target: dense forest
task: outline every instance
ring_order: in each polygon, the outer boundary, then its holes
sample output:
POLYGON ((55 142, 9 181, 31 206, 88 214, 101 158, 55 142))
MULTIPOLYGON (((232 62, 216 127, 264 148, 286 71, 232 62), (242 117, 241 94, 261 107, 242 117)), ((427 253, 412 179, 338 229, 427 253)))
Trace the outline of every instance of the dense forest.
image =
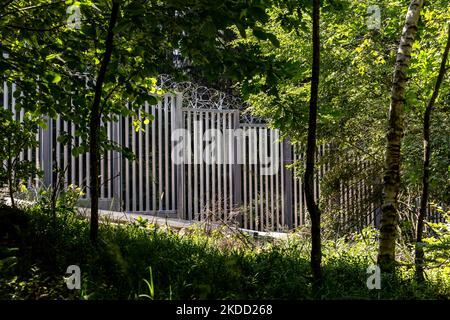
MULTIPOLYGON (((389 299, 450 299, 450 77, 450 9, 448 0, 380 0, 376 2, 354 0, 3 0, 0 5, 0 72, 3 82, 3 106, 0 111, 0 299, 389 299), (301 186, 307 214, 303 225, 258 235, 226 221, 212 224, 202 219, 181 228, 155 222, 150 212, 124 223, 105 219, 101 212, 104 154, 118 154, 131 164, 139 159, 129 144, 110 137, 109 127, 131 117, 131 132, 147 134, 155 123, 163 130, 150 107, 163 103, 166 96, 176 92, 160 83, 163 73, 178 82, 204 86, 238 99, 241 113, 260 120, 267 128, 281 133, 278 140, 303 153, 285 168, 301 186), (33 160, 45 145, 42 134, 56 118, 74 125, 72 130, 62 130, 54 139, 76 159, 87 156, 82 170, 89 170, 88 188, 68 182, 68 171, 57 162, 55 147, 38 162, 33 160), (355 205, 342 209, 343 190, 362 188, 366 191, 354 193, 355 205), (81 270, 81 286, 69 287, 74 278, 60 279, 75 270, 81 270), (373 208, 376 219, 367 223, 367 208, 373 208), (83 215, 81 198, 89 200, 83 215), (329 152, 316 156, 325 144, 329 152), (316 179, 320 185, 320 197, 316 191, 316 179)), ((243 209, 238 205, 234 209, 242 220, 243 209)), ((182 189, 178 180, 172 190, 182 189)), ((134 178, 149 174, 137 171, 134 178)))

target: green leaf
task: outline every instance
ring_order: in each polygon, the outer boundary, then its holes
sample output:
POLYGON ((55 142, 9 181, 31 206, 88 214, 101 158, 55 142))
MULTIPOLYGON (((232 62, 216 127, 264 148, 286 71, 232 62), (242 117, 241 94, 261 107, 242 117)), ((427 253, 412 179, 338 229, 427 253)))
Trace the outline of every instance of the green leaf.
POLYGON ((268 40, 276 47, 278 48, 280 47, 280 43, 278 39, 275 35, 268 33, 267 36, 268 40))
POLYGON ((201 28, 201 32, 205 35, 212 37, 216 34, 217 30, 215 25, 213 22, 209 21, 206 21, 202 24, 201 28))
POLYGON ((60 74, 54 73, 52 73, 53 79, 52 78, 51 83, 54 83, 55 84, 60 82, 61 81, 61 77, 60 74))
POLYGON ((156 105, 158 103, 158 99, 154 96, 150 96, 146 99, 149 105, 156 105))
POLYGON ((262 40, 267 40, 268 38, 268 33, 267 33, 262 30, 258 28, 259 29, 254 29, 253 32, 254 36, 259 39, 262 40))
POLYGON ((57 57, 59 55, 56 53, 52 54, 51 54, 47 56, 46 57, 45 59, 46 61, 51 60, 57 57))
POLYGON ((245 27, 241 24, 240 23, 236 23, 236 27, 237 27, 241 37, 244 38, 246 38, 246 31, 245 27))
POLYGON ((75 158, 76 157, 83 153, 84 149, 82 146, 77 146, 79 147, 74 147, 72 150, 72 154, 75 158))

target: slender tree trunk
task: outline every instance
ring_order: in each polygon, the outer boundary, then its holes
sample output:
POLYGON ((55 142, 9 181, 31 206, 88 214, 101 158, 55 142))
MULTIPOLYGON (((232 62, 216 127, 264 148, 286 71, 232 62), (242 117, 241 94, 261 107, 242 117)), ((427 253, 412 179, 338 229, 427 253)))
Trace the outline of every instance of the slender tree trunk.
POLYGON ((398 194, 400 186, 401 140, 402 142, 404 127, 404 103, 407 79, 406 75, 410 62, 412 47, 417 31, 420 14, 423 4, 423 0, 412 0, 409 6, 404 27, 402 33, 397 54, 391 93, 391 102, 389 112, 389 126, 387 136, 387 142, 385 160, 382 212, 381 221, 378 263, 383 272, 393 273, 395 266, 395 244, 397 235, 398 217, 397 206, 398 208, 398 194))
POLYGON ((58 192, 57 187, 59 179, 59 173, 58 160, 57 162, 58 156, 56 151, 56 147, 52 147, 52 156, 53 160, 52 169, 53 170, 52 175, 52 183, 51 204, 51 213, 53 221, 53 226, 56 231, 56 212, 57 192, 58 192))
POLYGON ((13 176, 12 169, 12 164, 10 159, 9 157, 7 161, 8 171, 8 175, 9 193, 11 200, 11 204, 12 208, 16 208, 16 206, 14 198, 14 194, 13 179, 12 174, 13 176))
POLYGON ((92 242, 96 244, 98 231, 98 204, 100 187, 99 184, 99 170, 100 156, 99 133, 101 122, 101 112, 100 107, 102 92, 108 65, 110 61, 113 49, 113 39, 114 35, 113 30, 117 22, 120 4, 114 0, 109 23, 107 36, 105 46, 105 52, 101 64, 100 70, 96 80, 95 93, 90 116, 90 164, 90 184, 91 206, 91 213, 90 236, 92 242))
POLYGON ((13 162, 11 152, 11 141, 12 140, 8 139, 8 153, 7 166, 8 186, 9 193, 11 200, 11 204, 12 208, 16 208, 15 200, 14 199, 14 191, 13 180, 14 182, 13 173, 13 162))
POLYGON ((415 263, 416 278, 419 282, 423 282, 424 278, 424 271, 423 267, 424 261, 424 252, 421 246, 424 220, 425 219, 429 193, 429 180, 430 170, 429 166, 430 162, 430 116, 436 100, 439 94, 440 87, 444 78, 446 71, 446 65, 450 49, 450 23, 448 29, 448 36, 446 46, 443 55, 438 76, 436 81, 434 90, 425 111, 423 125, 423 169, 422 190, 422 194, 416 232, 415 263))
POLYGON ((304 188, 307 207, 311 218, 311 234, 312 238, 311 261, 311 266, 314 279, 314 291, 317 293, 321 286, 322 277, 321 268, 321 246, 320 223, 320 217, 321 213, 319 208, 314 199, 314 172, 316 144, 316 135, 318 99, 318 94, 320 67, 320 38, 319 33, 320 11, 320 0, 313 0, 313 30, 312 34, 313 52, 313 57, 309 115, 306 160, 306 164, 304 188))

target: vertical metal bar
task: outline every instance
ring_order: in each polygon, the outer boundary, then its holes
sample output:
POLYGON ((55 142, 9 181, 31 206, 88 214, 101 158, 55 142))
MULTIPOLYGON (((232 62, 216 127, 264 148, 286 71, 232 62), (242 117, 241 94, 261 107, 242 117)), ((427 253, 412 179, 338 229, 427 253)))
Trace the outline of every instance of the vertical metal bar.
POLYGON ((220 218, 224 213, 223 211, 222 200, 223 195, 222 194, 222 174, 221 167, 223 164, 223 140, 221 134, 220 136, 221 128, 221 114, 217 112, 216 117, 216 129, 218 129, 217 133, 220 134, 215 138, 217 138, 216 143, 217 141, 217 213, 220 218))
MULTIPOLYGON (((303 180, 301 176, 299 179, 299 196, 300 206, 299 204, 300 210, 300 215, 299 224, 302 225, 304 224, 304 217, 306 213, 305 210, 304 192, 303 187, 303 180)), ((303 170, 304 164, 303 159, 304 161, 303 152, 303 146, 300 145, 298 149, 299 159, 303 170)))
POLYGON ((3 105, 6 110, 10 109, 9 108, 9 89, 8 84, 5 80, 3 83, 3 105))
MULTIPOLYGON (((140 130, 137 134, 138 134, 138 145, 137 149, 139 150, 138 165, 139 170, 138 175, 138 181, 139 187, 138 185, 139 205, 139 211, 143 212, 145 210, 143 209, 144 203, 144 197, 145 197, 143 185, 144 169, 143 167, 145 155, 144 154, 144 139, 143 135, 145 134, 144 132, 140 130)), ((140 121, 144 122, 140 114, 139 115, 140 121)), ((136 176, 132 177, 136 179, 136 176)))
POLYGON ((280 187, 279 183, 280 172, 282 172, 282 166, 280 152, 279 148, 280 144, 279 140, 278 142, 279 137, 279 133, 278 129, 275 130, 276 142, 276 147, 274 146, 275 149, 276 159, 278 162, 279 169, 276 174, 275 177, 275 194, 276 208, 275 210, 277 218, 277 224, 280 224, 283 228, 282 214, 280 211, 280 203, 281 199, 280 194, 280 187))
POLYGON ((253 128, 252 133, 252 150, 254 169, 253 175, 254 189, 253 202, 254 200, 254 217, 255 221, 254 226, 255 230, 259 230, 260 228, 259 227, 261 223, 261 220, 258 203, 261 199, 258 196, 258 177, 259 173, 258 166, 258 133, 258 129, 257 128, 253 128))
POLYGON ((199 176, 198 169, 200 154, 200 150, 199 146, 200 142, 199 135, 199 125, 197 119, 199 112, 195 111, 193 114, 194 146, 194 182, 193 186, 194 190, 194 219, 198 216, 199 212, 199 206, 198 208, 199 203, 198 184, 199 186, 198 179, 199 176))
POLYGON ((259 130, 259 143, 260 167, 260 176, 259 174, 260 182, 261 204, 261 216, 262 226, 264 227, 264 231, 271 231, 271 227, 268 220, 269 216, 267 211, 268 207, 267 206, 268 194, 266 189, 267 175, 262 173, 267 173, 267 167, 265 163, 266 150, 267 142, 266 128, 261 127, 259 130))
POLYGON ((199 211, 200 214, 203 214, 204 209, 204 170, 203 147, 203 122, 204 114, 206 114, 202 111, 198 113, 200 120, 198 123, 200 127, 199 128, 199 137, 198 145, 201 153, 200 154, 199 161, 200 159, 199 168, 199 188, 200 186, 199 195, 199 202, 200 206, 199 211))
MULTIPOLYGON (((122 154, 116 151, 112 151, 112 158, 113 159, 112 166, 112 172, 111 177, 113 180, 112 184, 113 188, 112 194, 114 207, 117 210, 123 210, 123 206, 122 179, 123 181, 122 172, 122 154)), ((121 115, 117 122, 112 123, 112 135, 115 142, 121 146, 123 146, 122 135, 122 123, 123 119, 121 115)))
MULTIPOLYGON (((294 226, 297 227, 298 225, 298 220, 297 216, 299 211, 298 202, 299 204, 298 191, 298 178, 297 180, 298 171, 296 167, 295 167, 293 171, 294 187, 294 226)), ((298 161, 297 147, 296 149, 294 146, 293 151, 293 159, 296 163, 298 161)))
POLYGON ((264 137, 263 139, 264 134, 262 128, 258 128, 258 145, 259 163, 258 170, 259 170, 258 174, 259 186, 259 195, 260 199, 259 208, 260 227, 262 231, 268 231, 266 226, 265 224, 264 213, 264 209, 265 195, 263 189, 264 185, 263 174, 262 176, 263 161, 262 156, 263 158, 263 145, 264 137))
MULTIPOLYGON (((351 223, 350 207, 349 198, 349 186, 350 182, 351 181, 347 180, 344 190, 345 190, 345 200, 346 208, 345 212, 346 216, 346 226, 348 227, 351 223)), ((348 159, 346 156, 346 161, 348 164, 348 159)))
MULTIPOLYGON (((85 176, 86 190, 89 190, 90 186, 90 154, 88 151, 86 154, 86 174, 85 176)), ((90 195, 90 192, 88 192, 86 193, 90 195)))
POLYGON ((232 130, 233 128, 232 135, 233 160, 232 165, 232 177, 230 182, 233 187, 233 196, 232 203, 233 207, 238 213, 238 221, 240 226, 243 226, 242 219, 242 207, 241 209, 242 201, 242 140, 241 131, 239 130, 240 122, 240 110, 235 110, 232 115, 233 119, 232 130), (237 137, 236 133, 239 134, 237 137))
MULTIPOLYGON (((101 198, 105 198, 105 157, 105 153, 107 152, 101 152, 100 155, 100 193, 99 197, 101 198)), ((106 125, 102 121, 101 123, 102 127, 106 125)))
MULTIPOLYGON (((275 205, 274 198, 275 200, 274 193, 274 177, 277 173, 275 172, 274 174, 270 175, 269 179, 270 183, 269 190, 270 190, 269 195, 270 193, 270 216, 273 227, 277 230, 279 229, 279 225, 278 224, 276 219, 275 221, 274 209, 275 205)), ((269 131, 270 135, 269 143, 270 143, 269 147, 270 151, 270 156, 272 160, 271 164, 272 166, 274 165, 273 161, 277 159, 276 158, 274 154, 274 129, 270 129, 269 131)))
POLYGON ((283 196, 284 200, 284 223, 289 227, 287 228, 292 228, 292 171, 285 166, 292 163, 292 146, 289 139, 285 139, 283 142, 283 167, 282 167, 284 179, 284 192, 283 196))
MULTIPOLYGON (((267 164, 266 167, 266 171, 264 177, 264 185, 265 189, 264 196, 265 208, 266 224, 266 228, 273 231, 274 226, 272 222, 270 222, 269 215, 269 192, 268 187, 269 183, 268 179, 267 164)), ((268 133, 267 128, 262 128, 262 148, 261 152, 264 158, 268 158, 268 133)), ((263 176, 260 177, 263 178, 263 176)))
MULTIPOLYGON (((27 151, 27 160, 31 162, 33 160, 32 157, 32 148, 28 148, 27 151)), ((30 184, 31 186, 31 181, 32 177, 30 177, 30 184)), ((66 180, 67 182, 67 179, 66 180)))
POLYGON ((157 158, 156 151, 158 147, 156 143, 156 127, 158 123, 157 114, 156 116, 157 110, 157 105, 153 106, 152 107, 152 115, 154 119, 154 123, 152 125, 152 141, 151 145, 152 151, 152 173, 151 177, 152 181, 152 211, 156 214, 158 209, 157 196, 157 183, 156 179, 157 175, 157 167, 156 169, 157 158))
POLYGON ((242 127, 242 136, 241 141, 242 143, 240 147, 238 148, 238 152, 242 152, 242 170, 241 170, 243 177, 243 227, 247 229, 248 227, 248 207, 247 198, 248 190, 249 190, 247 182, 248 168, 249 167, 247 163, 248 159, 247 152, 247 138, 246 129, 242 127))
MULTIPOLYGON (((187 191, 188 195, 187 197, 188 207, 187 205, 188 211, 188 220, 192 220, 193 218, 192 209, 192 200, 193 202, 192 195, 192 165, 195 165, 195 160, 193 164, 192 161, 192 157, 190 157, 188 162, 188 180, 187 191)), ((192 134, 191 121, 191 115, 192 111, 188 110, 187 113, 187 131, 190 135, 192 134)), ((189 141, 187 148, 189 148, 188 155, 190 150, 192 150, 191 141, 189 141)))
POLYGON ((164 182, 163 169, 163 150, 162 146, 163 142, 163 108, 162 103, 160 100, 158 103, 158 160, 158 180, 159 192, 158 196, 159 202, 158 209, 158 213, 163 210, 163 197, 165 197, 163 186, 164 182))
MULTIPOLYGON (((112 196, 110 195, 111 191, 112 180, 111 175, 111 151, 109 150, 105 150, 104 153, 104 174, 103 172, 104 178, 104 198, 109 200, 110 202, 110 200, 112 196)), ((106 136, 109 141, 113 140, 112 139, 112 123, 107 121, 105 131, 106 129, 106 136)))
MULTIPOLYGON (((41 154, 42 146, 41 148, 42 138, 42 129, 40 126, 36 134, 36 138, 38 142, 38 143, 35 149, 35 155, 36 153, 35 160, 35 164, 38 169, 42 170, 42 159, 41 154)), ((40 182, 39 178, 35 176, 35 187, 38 188, 40 187, 40 182)))
POLYGON ((72 154, 73 147, 76 146, 75 127, 75 126, 71 121, 70 126, 70 135, 72 136, 71 145, 71 149, 69 154, 71 163, 71 179, 70 183, 74 184, 78 184, 77 183, 75 179, 76 171, 76 164, 75 166, 76 160, 76 156, 75 158, 72 154))
MULTIPOLYGON (((211 155, 210 154, 206 154, 205 156, 208 161, 205 165, 206 173, 206 183, 205 187, 206 191, 205 190, 206 200, 206 206, 205 210, 208 214, 211 209, 211 204, 210 183, 210 169, 211 163, 210 165, 211 159, 211 155)), ((206 136, 209 141, 210 144, 211 142, 211 135, 209 134, 210 120, 211 112, 205 112, 205 133, 207 133, 207 136, 206 136)))
POLYGON ((227 118, 226 114, 222 114, 222 132, 223 142, 222 146, 223 154, 223 189, 223 212, 225 221, 227 221, 229 216, 227 211, 228 209, 227 203, 228 199, 228 185, 227 181, 228 179, 227 174, 228 152, 228 138, 226 135, 227 122, 227 118))
MULTIPOLYGON (((313 197, 315 202, 317 202, 317 176, 318 174, 316 168, 314 168, 313 183, 313 197)), ((314 155, 315 163, 317 166, 318 160, 317 153, 317 147, 316 145, 316 150, 314 151, 314 155)))
MULTIPOLYGON (((150 204, 151 197, 150 186, 151 175, 150 162, 150 153, 151 147, 149 139, 150 140, 149 136, 150 136, 151 127, 153 127, 153 122, 146 127, 145 132, 145 162, 146 192, 145 196, 146 202, 146 211, 149 212, 151 211, 150 204)), ((149 104, 146 100, 145 103, 144 110, 146 114, 150 114, 149 105, 149 104)))
MULTIPOLYGON (((33 161, 32 156, 32 154, 33 148, 29 147, 31 148, 28 148, 27 153, 27 160, 31 162, 33 161)), ((32 187, 33 183, 33 180, 34 176, 30 176, 28 182, 28 187, 32 187)), ((67 179, 66 180, 67 182, 67 179)))
POLYGON ((59 171, 56 174, 56 178, 58 182, 59 178, 59 174, 60 174, 59 170, 61 170, 61 145, 59 141, 58 142, 58 138, 60 135, 61 130, 61 126, 60 124, 61 120, 60 115, 57 115, 56 122, 56 142, 55 140, 56 148, 56 159, 54 159, 56 165, 56 169, 59 171))
MULTIPOLYGON (((211 138, 216 140, 215 141, 216 145, 214 149, 215 154, 211 156, 215 157, 213 162, 212 160, 211 170, 212 190, 211 194, 212 210, 212 216, 213 222, 215 219, 215 215, 217 214, 216 209, 216 176, 217 172, 216 169, 218 157, 217 156, 218 151, 217 140, 217 136, 215 136, 211 138)), ((213 111, 211 114, 211 130, 216 129, 217 127, 216 123, 215 114, 213 111)))
MULTIPOLYGON (((16 100, 14 96, 16 91, 16 84, 14 83, 12 83, 12 89, 11 93, 12 107, 14 111, 14 113, 18 113, 18 120, 21 122, 23 122, 24 118, 24 110, 22 107, 19 112, 17 112, 16 107, 16 100)), ((25 160, 25 150, 21 150, 19 156, 20 161, 25 160)))
MULTIPOLYGON (((80 188, 84 188, 85 186, 83 180, 84 175, 83 174, 83 164, 84 154, 80 154, 78 157, 78 185, 80 188)), ((80 137, 78 137, 78 145, 79 147, 82 143, 82 138, 80 137)), ((88 191, 86 187, 85 190, 86 198, 88 195, 88 191)))
MULTIPOLYGON (((135 156, 135 158, 131 163, 132 170, 131 179, 130 178, 131 182, 132 189, 130 194, 131 198, 131 209, 133 212, 137 211, 137 197, 139 196, 137 190, 136 190, 138 179, 136 179, 137 175, 136 174, 136 161, 139 161, 139 153, 136 144, 136 137, 137 133, 133 124, 131 127, 131 139, 132 137, 131 145, 132 151, 135 156)), ((132 117, 131 121, 135 121, 134 117, 132 117)))
MULTIPOLYGON (((21 120, 20 117, 20 112, 17 112, 16 107, 16 101, 14 95, 14 94, 16 90, 16 84, 14 83, 12 83, 11 88, 11 108, 15 116, 16 121, 17 120, 21 120)), ((9 97, 8 98, 9 100, 9 97)))
MULTIPOLYGON (((129 175, 130 165, 130 161, 127 157, 125 160, 125 203, 126 211, 128 212, 132 210, 131 208, 130 189, 130 179, 129 175)), ((127 116, 124 118, 125 122, 125 130, 124 134, 125 142, 125 147, 129 149, 130 143, 130 128, 129 121, 130 123, 130 118, 131 117, 127 116)))
MULTIPOLYGON (((70 161, 70 156, 68 152, 68 145, 66 142, 63 147, 63 167, 65 179, 65 181, 64 183, 67 188, 69 177, 69 169, 70 171, 69 165, 70 161)), ((68 134, 69 129, 68 125, 69 125, 67 121, 63 121, 63 129, 66 135, 67 134, 68 134)))
POLYGON ((253 231, 254 226, 254 222, 253 205, 255 200, 253 184, 253 179, 252 175, 255 174, 253 167, 255 154, 253 151, 254 146, 253 135, 253 128, 248 128, 247 127, 246 132, 247 130, 246 136, 248 136, 248 168, 249 196, 249 201, 250 225, 250 229, 252 229, 253 231), (249 133, 248 130, 249 130, 251 131, 249 133))
POLYGON ((47 122, 47 129, 44 130, 42 134, 43 141, 42 144, 43 148, 42 149, 43 163, 42 163, 44 174, 44 184, 47 186, 51 186, 53 181, 52 168, 52 153, 53 139, 52 132, 53 128, 52 123, 52 119, 48 117, 47 122))
MULTIPOLYGON (((171 159, 171 193, 170 191, 171 196, 171 200, 172 200, 170 209, 172 210, 176 210, 177 191, 176 182, 176 169, 174 161, 171 156, 168 161, 171 159)), ((172 133, 177 127, 176 126, 176 113, 175 109, 176 101, 176 96, 172 94, 171 98, 170 109, 170 115, 171 119, 170 124, 170 131, 168 132, 172 133)), ((169 140, 170 146, 169 150, 173 150, 173 143, 171 139, 171 137, 169 140)), ((148 143, 146 145, 148 148, 148 143)))
MULTIPOLYGON (((354 230, 353 228, 355 224, 355 218, 353 214, 353 201, 352 197, 353 189, 353 176, 348 179, 347 199, 348 203, 348 211, 350 224, 348 225, 350 226, 352 231, 354 230)), ((347 157, 347 164, 348 162, 350 166, 352 165, 350 157, 347 157)))
POLYGON ((234 152, 234 138, 232 129, 234 128, 234 120, 231 113, 226 113, 227 121, 227 128, 226 132, 228 141, 226 146, 228 157, 227 155, 228 176, 227 176, 229 188, 228 189, 228 207, 232 215, 234 202, 233 197, 233 174, 234 152))
MULTIPOLYGON (((363 180, 364 172, 363 162, 362 160, 358 160, 359 162, 360 173, 359 180, 359 188, 358 186, 359 194, 358 193, 359 201, 359 213, 361 214, 365 214, 364 209, 364 195, 363 188, 364 178, 363 180)), ((364 222, 363 228, 366 227, 370 226, 369 225, 368 223, 364 222)))
POLYGON ((321 182, 323 175, 323 166, 322 162, 323 148, 324 147, 323 144, 320 144, 318 149, 317 162, 319 165, 319 169, 317 173, 317 197, 316 201, 319 202, 319 198, 321 197, 321 182))
POLYGON ((164 145, 165 155, 164 159, 165 167, 164 173, 165 177, 164 193, 165 203, 165 210, 169 210, 170 208, 170 185, 169 157, 169 121, 168 123, 169 117, 169 96, 165 94, 164 101, 164 136, 165 140, 164 145))
MULTIPOLYGON (((186 160, 185 153, 183 159, 184 161, 180 164, 177 165, 177 174, 176 178, 177 186, 177 206, 178 218, 185 218, 185 164, 186 160)), ((182 108, 182 94, 177 92, 176 97, 176 103, 172 105, 172 111, 175 116, 175 129, 184 129, 183 113, 182 108)), ((186 140, 187 137, 183 136, 183 152, 186 152, 187 145, 186 140)))
MULTIPOLYGON (((108 180, 107 182, 108 188, 108 192, 105 196, 109 199, 113 199, 113 191, 112 193, 113 185, 113 181, 114 181, 112 173, 112 168, 113 154, 112 150, 108 150, 107 153, 107 160, 106 158, 107 164, 107 176, 108 180)), ((114 137, 113 128, 114 123, 113 122, 109 122, 107 126, 108 130, 108 138, 110 141, 114 141, 114 137)))

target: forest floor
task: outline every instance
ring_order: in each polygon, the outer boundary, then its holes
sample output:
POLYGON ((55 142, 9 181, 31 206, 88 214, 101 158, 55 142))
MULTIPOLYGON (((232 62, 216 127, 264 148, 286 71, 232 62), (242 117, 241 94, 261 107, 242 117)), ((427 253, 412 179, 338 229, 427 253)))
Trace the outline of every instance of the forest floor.
MULTIPOLYGON (((234 232, 225 226, 209 230, 203 225, 195 225, 177 230, 164 226, 159 226, 144 219, 138 219, 129 224, 104 223, 100 227, 98 244, 94 247, 89 240, 89 221, 67 210, 59 210, 55 218, 38 206, 23 212, 2 207, 0 211, 0 299, 220 299, 313 299, 309 258, 310 243, 307 232, 295 231, 284 239, 256 238, 241 232, 234 232), (63 278, 70 265, 79 265, 81 272, 80 289, 69 289, 63 278)), ((396 274, 382 279, 381 290, 367 288, 367 268, 374 264, 378 235, 375 229, 366 229, 362 232, 331 240, 324 239, 323 258, 324 281, 319 299, 450 299, 450 274, 447 265, 427 271, 427 283, 419 285, 414 281, 410 247, 404 246, 400 247, 399 266, 396 274)))

